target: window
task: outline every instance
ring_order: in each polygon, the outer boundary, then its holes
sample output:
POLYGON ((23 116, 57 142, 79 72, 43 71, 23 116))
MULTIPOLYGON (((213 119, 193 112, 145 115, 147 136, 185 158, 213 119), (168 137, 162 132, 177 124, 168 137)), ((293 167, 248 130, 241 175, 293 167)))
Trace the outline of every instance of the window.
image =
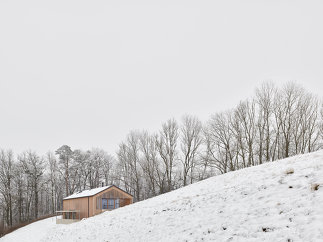
POLYGON ((119 199, 116 199, 115 202, 115 208, 119 208, 119 199))
POLYGON ((71 212, 65 212, 65 219, 75 219, 74 216, 75 218, 75 214, 71 212))
POLYGON ((113 209, 121 207, 120 206, 120 200, 118 199, 111 198, 113 199, 102 198, 102 209, 110 209, 108 210, 113 209))
POLYGON ((104 199, 103 197, 102 202, 102 209, 107 209, 108 208, 107 203, 107 199, 104 199))
POLYGON ((114 209, 114 199, 108 199, 108 209, 114 209))

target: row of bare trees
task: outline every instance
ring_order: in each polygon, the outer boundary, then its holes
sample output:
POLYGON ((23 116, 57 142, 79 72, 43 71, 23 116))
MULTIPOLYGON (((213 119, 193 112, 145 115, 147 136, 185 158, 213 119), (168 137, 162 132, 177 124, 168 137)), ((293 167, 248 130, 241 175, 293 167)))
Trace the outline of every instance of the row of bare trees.
POLYGON ((210 119, 203 124, 195 117, 187 115, 179 123, 173 119, 164 123, 158 132, 151 134, 145 131, 132 131, 120 145, 117 154, 119 168, 121 172, 120 182, 126 189, 135 195, 136 200, 142 200, 206 178, 213 175, 220 174, 299 154, 315 151, 322 148, 323 132, 323 109, 322 104, 318 98, 301 87, 294 83, 288 83, 279 89, 272 83, 268 82, 256 89, 254 97, 241 102, 233 109, 212 115, 210 119))
POLYGON ((7 228, 36 219, 40 216, 51 214, 62 208, 62 199, 72 193, 100 186, 104 184, 117 184, 118 182, 113 180, 114 176, 111 172, 113 171, 112 167, 115 162, 114 158, 101 149, 93 149, 88 151, 74 150, 73 152, 69 146, 63 145, 54 153, 49 152, 44 156, 40 156, 31 150, 15 156, 12 151, 0 150, 0 234, 3 229, 7 228))
POLYGON ((44 160, 35 153, 30 151, 23 153, 16 158, 14 156, 12 151, 0 150, 0 192, 2 217, 2 221, 7 227, 39 216, 39 212, 44 214, 44 208, 39 206, 39 203, 45 199, 43 190, 44 182, 43 177, 45 170, 44 160))
POLYGON ((207 151, 205 159, 216 166, 221 173, 259 164, 266 162, 288 157, 294 155, 314 151, 322 148, 322 110, 320 102, 317 97, 309 93, 301 87, 293 83, 289 83, 278 90, 272 83, 266 83, 256 90, 256 96, 252 99, 241 102, 236 108, 227 112, 213 115, 206 125, 205 132, 207 151))
POLYGON ((40 156, 34 152, 28 151, 15 156, 12 151, 0 150, 0 223, 7 227, 27 221, 43 215, 50 214, 62 208, 62 198, 76 192, 109 184, 117 185, 134 195, 135 202, 158 195, 215 175, 295 155, 314 151, 322 148, 323 132, 323 107, 321 102, 313 95, 294 83, 289 83, 281 88, 277 88, 271 83, 265 83, 256 90, 253 98, 240 102, 234 109, 212 115, 210 119, 203 123, 196 117, 188 115, 184 116, 179 122, 171 119, 163 123, 159 131, 152 133, 145 131, 131 131, 119 145, 115 156, 109 154, 103 150, 95 148, 85 151, 77 149, 73 150, 65 144, 54 152, 49 152, 44 156, 40 156))
POLYGON ((120 170, 120 183, 124 186, 126 190, 134 194, 137 201, 161 194, 205 178, 211 175, 209 172, 214 169, 207 169, 201 157, 203 144, 203 132, 202 123, 196 117, 190 116, 184 116, 180 125, 173 118, 163 124, 159 132, 154 134, 150 134, 146 131, 134 131, 130 132, 125 141, 120 144, 117 154, 119 170, 120 170))

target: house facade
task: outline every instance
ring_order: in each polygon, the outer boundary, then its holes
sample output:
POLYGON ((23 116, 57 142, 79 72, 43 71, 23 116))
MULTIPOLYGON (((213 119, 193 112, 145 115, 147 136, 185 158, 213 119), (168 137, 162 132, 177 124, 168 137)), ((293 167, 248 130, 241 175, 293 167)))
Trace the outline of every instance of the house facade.
POLYGON ((101 187, 85 191, 71 195, 63 199, 63 211, 57 211, 57 214, 62 214, 62 219, 58 219, 56 223, 69 223, 77 221, 81 219, 90 217, 101 213, 107 211, 119 208, 133 203, 133 196, 121 189, 114 185, 109 186, 101 187))

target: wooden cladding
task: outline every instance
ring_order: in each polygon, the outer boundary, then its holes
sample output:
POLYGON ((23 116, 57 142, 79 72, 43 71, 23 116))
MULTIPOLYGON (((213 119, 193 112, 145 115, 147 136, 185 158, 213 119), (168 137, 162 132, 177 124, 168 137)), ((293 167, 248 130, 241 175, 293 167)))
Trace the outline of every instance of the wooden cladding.
POLYGON ((96 200, 96 209, 101 210, 106 208, 102 208, 102 200, 105 199, 119 199, 119 207, 122 207, 126 205, 130 204, 130 200, 129 195, 121 191, 119 191, 115 189, 110 189, 104 192, 99 195, 95 196, 96 200))
POLYGON ((87 218, 88 216, 88 198, 86 197, 84 198, 75 199, 67 200, 63 200, 63 206, 64 210, 71 210, 71 211, 75 210, 79 210, 80 212, 80 218, 87 218))
MULTIPOLYGON (((108 204, 110 199, 113 200, 114 207, 115 209, 115 203, 118 198, 118 207, 122 207, 128 205, 132 203, 132 196, 116 187, 112 187, 98 194, 93 197, 93 201, 95 204, 95 214, 97 214, 101 213, 106 209, 102 207, 103 203, 102 200, 106 200, 108 204)), ((107 210, 111 210, 111 206, 107 206, 107 210)))
POLYGON ((132 196, 116 187, 112 185, 112 187, 106 189, 106 190, 99 193, 95 195, 90 197, 86 197, 63 200, 63 206, 64 210, 80 210, 80 219, 90 217, 100 213, 105 210, 102 207, 102 199, 106 200, 113 199, 114 201, 114 209, 115 207, 115 200, 118 200, 118 207, 122 207, 131 204, 133 200, 132 196))

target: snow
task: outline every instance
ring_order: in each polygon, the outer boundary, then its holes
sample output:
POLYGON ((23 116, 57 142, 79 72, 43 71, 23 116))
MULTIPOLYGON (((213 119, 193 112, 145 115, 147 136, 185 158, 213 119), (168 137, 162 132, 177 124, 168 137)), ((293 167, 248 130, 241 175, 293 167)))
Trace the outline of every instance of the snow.
MULTIPOLYGON (((314 153, 293 157, 283 160, 241 170, 214 177, 157 197, 140 202, 68 225, 47 227, 40 224, 37 236, 31 240, 18 230, 4 237, 1 241, 11 241, 12 235, 19 241, 142 241, 305 241, 309 242, 323 241, 323 150, 314 153), (313 189, 314 185, 319 185, 317 190, 313 189)), ((30 225, 25 228, 33 234, 37 225, 30 225)))
POLYGON ((101 192, 102 191, 106 190, 108 188, 112 186, 110 185, 108 186, 107 186, 96 188, 89 190, 85 190, 81 192, 77 193, 75 193, 65 198, 64 199, 64 200, 76 198, 85 197, 93 196, 94 195, 101 192))
POLYGON ((24 241, 28 242, 29 241, 41 241, 42 238, 45 237, 48 232, 56 227, 56 219, 55 217, 51 217, 43 220, 38 221, 28 225, 16 230, 9 234, 1 238, 0 237, 0 241, 11 242, 15 242, 24 241))

